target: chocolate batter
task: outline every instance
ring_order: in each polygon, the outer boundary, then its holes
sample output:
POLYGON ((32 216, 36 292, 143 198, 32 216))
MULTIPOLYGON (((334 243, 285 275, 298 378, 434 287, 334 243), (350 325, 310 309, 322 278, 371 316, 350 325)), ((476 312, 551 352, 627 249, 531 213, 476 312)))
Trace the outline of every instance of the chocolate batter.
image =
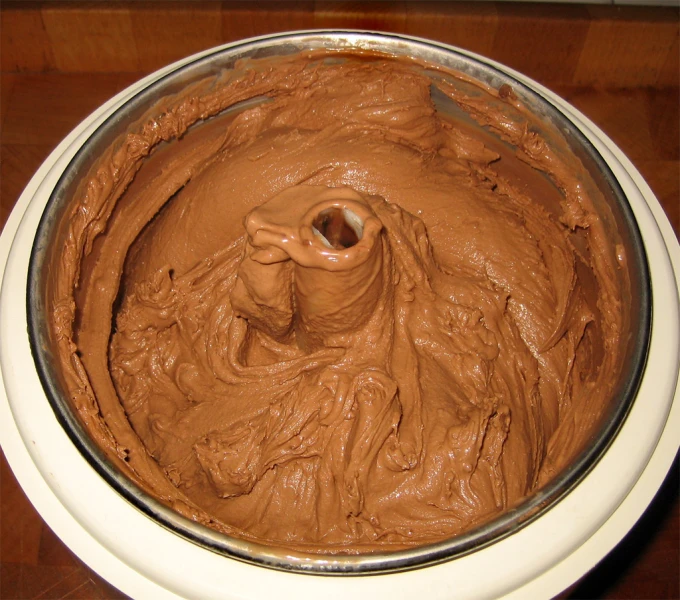
POLYGON ((510 508, 552 478, 586 442, 609 397, 619 362, 620 308, 619 267, 592 204, 596 190, 558 132, 524 109, 508 86, 496 91, 459 74, 389 56, 319 53, 254 61, 165 99, 103 155, 80 189, 65 227, 65 253, 52 281, 54 328, 67 385, 84 423, 103 449, 145 489, 186 516, 227 533, 271 545, 312 552, 351 553, 396 549, 437 541, 460 533, 510 508), (238 103, 259 98, 263 101, 225 112, 238 103))

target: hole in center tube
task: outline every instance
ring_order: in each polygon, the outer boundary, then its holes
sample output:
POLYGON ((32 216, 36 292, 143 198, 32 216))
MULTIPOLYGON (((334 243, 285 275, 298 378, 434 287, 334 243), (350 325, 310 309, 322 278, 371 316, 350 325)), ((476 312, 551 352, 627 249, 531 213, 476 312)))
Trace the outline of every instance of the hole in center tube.
POLYGON ((315 231, 329 247, 336 249, 345 249, 353 246, 358 243, 361 237, 363 226, 360 218, 351 211, 335 207, 322 210, 314 220, 312 224, 315 231))

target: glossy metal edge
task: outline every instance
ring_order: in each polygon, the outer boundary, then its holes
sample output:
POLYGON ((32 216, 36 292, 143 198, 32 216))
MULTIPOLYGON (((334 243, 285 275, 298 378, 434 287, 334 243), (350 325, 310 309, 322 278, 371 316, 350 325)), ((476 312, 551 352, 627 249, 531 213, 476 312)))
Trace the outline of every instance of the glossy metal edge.
POLYGON ((494 67, 474 59, 447 46, 386 34, 358 32, 302 32, 294 35, 282 34, 230 46, 186 64, 144 88, 108 119, 79 149, 52 192, 40 222, 31 254, 27 294, 28 327, 32 353, 42 385, 58 420, 80 452, 99 474, 125 499, 166 528, 203 547, 243 561, 286 571, 315 574, 336 574, 353 575, 394 572, 438 563, 478 550, 503 538, 536 519, 572 490, 588 473, 615 437, 633 402, 644 368, 651 322, 651 293, 647 261, 640 233, 630 207, 616 179, 598 152, 579 130, 546 98, 494 67), (507 513, 469 532, 440 543, 400 551, 353 556, 324 556, 275 551, 268 547, 220 534, 181 516, 141 491, 116 469, 93 443, 63 398, 58 376, 51 364, 49 334, 45 325, 41 270, 50 247, 50 236, 69 199, 69 187, 93 165, 99 150, 105 147, 120 133, 115 130, 121 122, 134 122, 160 94, 168 94, 192 81, 221 72, 240 58, 294 53, 307 48, 339 48, 344 49, 367 49, 412 56, 460 70, 497 88, 504 83, 511 85, 522 101, 533 110, 563 125, 563 130, 586 150, 618 201, 623 229, 630 239, 638 281, 631 281, 631 288, 639 292, 636 303, 640 317, 638 333, 627 361, 629 376, 617 392, 619 398, 596 442, 581 453, 572 465, 533 496, 507 513))

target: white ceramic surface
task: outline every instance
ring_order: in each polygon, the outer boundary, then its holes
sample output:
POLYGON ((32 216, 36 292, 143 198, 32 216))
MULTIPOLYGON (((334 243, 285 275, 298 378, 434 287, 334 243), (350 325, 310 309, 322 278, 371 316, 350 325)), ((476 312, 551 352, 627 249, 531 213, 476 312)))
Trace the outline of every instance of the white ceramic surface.
POLYGON ((278 598, 403 598, 551 597, 572 584, 609 552, 634 524, 658 490, 678 449, 680 438, 680 390, 678 386, 678 365, 680 361, 680 303, 677 290, 680 279, 680 247, 659 203, 636 169, 618 148, 593 124, 571 106, 526 77, 471 53, 464 53, 496 66, 541 92, 571 118, 606 159, 628 197, 639 225, 650 261, 654 319, 648 363, 634 408, 608 452, 573 492, 544 515, 515 534, 483 550, 449 562, 404 573, 358 577, 323 577, 279 572, 231 560, 194 545, 158 526, 110 489, 76 450, 52 413, 33 366, 26 328, 25 292, 28 261, 35 230, 50 193, 68 162, 91 132, 126 99, 168 71, 213 51, 207 51, 171 65, 128 88, 82 122, 47 159, 24 191, 0 238, 0 379, 0 442, 19 483, 47 523, 82 560, 123 592, 137 598, 269 598, 274 589, 278 598))

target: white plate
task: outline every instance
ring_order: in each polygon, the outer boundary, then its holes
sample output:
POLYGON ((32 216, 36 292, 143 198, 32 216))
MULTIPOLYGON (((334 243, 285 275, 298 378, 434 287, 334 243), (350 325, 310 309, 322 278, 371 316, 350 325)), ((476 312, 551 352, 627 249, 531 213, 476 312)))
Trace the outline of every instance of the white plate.
POLYGON ((680 246, 659 203, 634 166, 596 126, 568 104, 529 78, 477 55, 457 50, 511 74, 548 98, 572 119, 603 155, 629 199, 640 228, 650 261, 654 318, 648 364, 633 409, 610 449, 578 487, 547 513, 517 533, 478 552, 438 565, 397 574, 356 577, 325 577, 285 573, 238 562, 199 547, 162 528, 115 493, 85 461, 56 420, 43 391, 32 360, 27 333, 25 298, 27 270, 33 237, 46 202, 62 171, 87 137, 128 98, 167 72, 216 50, 205 51, 162 69, 123 91, 82 122, 45 161, 22 194, 0 237, 0 381, 0 443, 21 486, 44 520, 85 563, 125 593, 136 598, 270 598, 274 589, 278 598, 405 598, 551 597, 571 585, 603 558, 633 526, 660 487, 680 445, 680 390, 678 386, 680 319, 678 284, 680 280, 680 246))

